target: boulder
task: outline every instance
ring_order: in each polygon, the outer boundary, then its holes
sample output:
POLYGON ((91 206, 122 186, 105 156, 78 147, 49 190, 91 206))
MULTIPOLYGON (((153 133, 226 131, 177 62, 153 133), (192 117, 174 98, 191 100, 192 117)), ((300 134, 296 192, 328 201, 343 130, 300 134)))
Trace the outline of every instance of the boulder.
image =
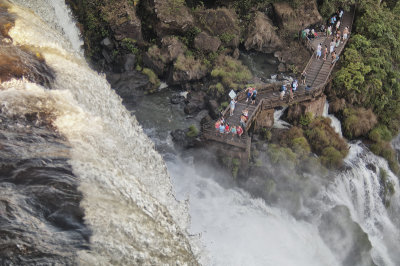
POLYGON ((183 55, 187 49, 185 45, 176 37, 172 36, 168 36, 161 39, 162 46, 161 49, 162 58, 164 58, 166 63, 172 62, 173 61, 177 59, 179 55, 183 55))
POLYGON ((108 38, 106 38, 101 41, 101 45, 106 48, 110 51, 114 48, 114 44, 113 43, 110 39, 111 38, 106 37, 108 38))
POLYGON ((220 114, 219 109, 219 105, 217 101, 215 100, 209 100, 206 105, 207 108, 212 119, 218 119, 220 114))
POLYGON ((189 98, 188 102, 184 108, 184 112, 187 114, 192 114, 201 110, 205 108, 205 101, 206 93, 202 91, 197 91, 199 92, 192 92, 190 93, 188 98, 189 98))
POLYGON ((252 23, 249 29, 249 33, 247 35, 245 42, 245 47, 247 50, 254 49, 254 50, 266 53, 271 53, 282 47, 282 42, 277 34, 272 22, 265 14, 257 11, 255 14, 255 18, 252 23))
POLYGON ((281 29, 287 30, 292 32, 296 32, 309 26, 317 23, 322 22, 322 18, 318 11, 317 4, 315 0, 310 1, 303 1, 299 7, 294 10, 288 2, 278 2, 273 4, 273 6, 275 17, 281 29))
POLYGON ((196 11, 195 15, 196 19, 196 25, 211 36, 219 37, 225 45, 225 46, 235 48, 239 45, 239 40, 240 32, 239 21, 235 12, 232 10, 225 8, 220 8, 216 9, 207 9, 196 11))
POLYGON ((119 41, 127 38, 139 41, 143 40, 141 28, 141 23, 140 19, 136 15, 135 5, 133 7, 129 0, 122 0, 120 1, 113 1, 113 4, 105 4, 103 8, 103 13, 106 17, 105 18, 114 34, 114 38, 119 41))
POLYGON ((285 64, 284 63, 280 63, 278 66, 278 72, 285 72, 287 70, 285 64))
POLYGON ((136 57, 135 55, 131 53, 132 54, 127 54, 123 56, 124 66, 124 70, 127 71, 131 71, 135 69, 136 57))
POLYGON ((182 103, 184 102, 186 98, 180 94, 173 94, 170 99, 170 102, 173 104, 177 104, 182 103))
POLYGON ((155 13, 156 21, 157 19, 155 28, 156 32, 159 37, 163 37, 167 35, 182 34, 188 30, 193 27, 194 20, 193 16, 184 1, 170 0, 161 0, 153 1, 149 0, 145 1, 148 5, 150 10, 151 10, 155 13))
POLYGON ((232 56, 233 58, 237 60, 237 58, 238 60, 240 56, 240 52, 238 48, 236 48, 233 53, 232 56))
POLYGON ((173 141, 183 148, 189 148, 194 147, 200 143, 200 140, 196 137, 191 137, 187 136, 187 134, 189 131, 188 129, 182 130, 183 129, 178 129, 173 131, 172 130, 171 134, 173 141))
POLYGON ((143 64, 147 67, 151 69, 159 76, 163 75, 166 69, 166 60, 161 53, 161 50, 155 45, 151 47, 150 47, 148 51, 144 53, 142 58, 143 60, 143 64))
POLYGON ((147 75, 144 74, 135 70, 131 71, 122 73, 107 73, 106 77, 111 86, 123 100, 124 103, 137 103, 137 98, 143 95, 145 91, 151 89, 151 84, 147 75))
POLYGON ((207 72, 207 68, 201 61, 196 59, 193 57, 186 57, 183 55, 179 55, 170 73, 169 78, 169 84, 178 84, 191 81, 199 80, 206 76, 207 72))
POLYGON ((205 32, 201 32, 195 37, 194 42, 194 46, 196 49, 208 52, 216 52, 220 46, 221 44, 221 42, 219 38, 210 36, 206 33, 205 32))

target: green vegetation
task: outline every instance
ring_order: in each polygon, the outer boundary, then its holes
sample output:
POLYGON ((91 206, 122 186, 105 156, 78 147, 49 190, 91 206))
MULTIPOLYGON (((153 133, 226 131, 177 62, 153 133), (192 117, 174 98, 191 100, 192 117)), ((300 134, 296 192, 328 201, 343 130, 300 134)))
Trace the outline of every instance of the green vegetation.
POLYGON ((252 78, 251 71, 239 61, 227 56, 222 55, 218 58, 215 66, 211 73, 211 76, 220 80, 226 92, 231 89, 236 90, 243 87, 246 82, 252 78))
POLYGON ((366 110, 365 108, 346 108, 343 112, 343 132, 345 136, 351 139, 356 138, 362 136, 366 136, 371 129, 377 124, 377 120, 375 115, 371 109, 366 110))
POLYGON ((400 44, 399 40, 400 32, 400 5, 398 2, 393 10, 388 9, 384 2, 369 0, 359 2, 359 16, 356 21, 355 30, 352 34, 349 44, 345 51, 342 62, 342 67, 337 73, 334 80, 334 87, 338 94, 354 105, 363 107, 367 109, 372 109, 377 116, 379 121, 388 127, 394 136, 399 131, 400 125, 400 84, 399 82, 400 72, 398 67, 400 58, 400 44))
POLYGON ((146 74, 149 78, 150 83, 154 86, 152 86, 152 91, 158 88, 160 85, 161 84, 159 79, 158 77, 151 69, 147 68, 143 68, 142 73, 146 74))
MULTIPOLYGON (((343 127, 345 135, 350 138, 367 135, 374 142, 371 146, 372 151, 388 160, 390 167, 394 172, 399 173, 399 167, 395 157, 395 153, 388 142, 390 137, 398 134, 400 127, 400 85, 399 81, 400 73, 399 67, 400 55, 400 1, 381 1, 367 0, 359 1, 357 17, 350 40, 341 61, 342 66, 335 76, 333 85, 336 95, 356 107, 356 108, 343 111, 344 119, 343 127), (361 113, 365 113, 365 109, 370 109, 375 114, 376 119, 370 113, 366 116, 360 117, 360 112, 354 110, 359 107, 365 108, 361 113), (369 132, 375 125, 378 120, 380 125, 369 132)), ((324 1, 338 6, 343 1, 324 1)))
POLYGON ((355 4, 357 0, 323 0, 321 5, 319 7, 319 11, 322 16, 326 19, 327 19, 334 13, 338 10, 338 8, 342 7, 346 10, 344 11, 349 11, 351 6, 355 4))
POLYGON ((192 125, 187 129, 189 129, 187 133, 185 134, 189 137, 197 137, 199 135, 199 131, 196 126, 192 125))
POLYGON ((129 51, 130 52, 136 55, 139 55, 139 50, 136 45, 136 40, 129 38, 124 38, 121 43, 122 47, 123 47, 129 51))

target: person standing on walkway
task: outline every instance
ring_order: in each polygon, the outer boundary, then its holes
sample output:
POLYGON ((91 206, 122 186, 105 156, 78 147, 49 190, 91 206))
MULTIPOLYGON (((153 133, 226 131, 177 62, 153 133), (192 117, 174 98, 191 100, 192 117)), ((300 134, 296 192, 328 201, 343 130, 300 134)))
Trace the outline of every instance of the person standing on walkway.
POLYGON ((336 24, 336 31, 338 31, 340 26, 341 22, 339 19, 336 24))
MULTIPOLYGON (((327 57, 328 52, 328 48, 326 44, 324 49, 323 56, 323 60, 325 61, 327 57)), ((305 83, 304 84, 305 86, 305 83)))
POLYGON ((343 31, 343 41, 344 41, 348 38, 349 30, 347 26, 346 26, 344 30, 343 31))
POLYGON ((252 95, 254 88, 250 87, 249 87, 246 89, 247 93, 247 97, 246 102, 248 102, 252 95))
POLYGON ((257 94, 257 90, 254 88, 251 98, 251 104, 255 104, 257 94))
POLYGON ((316 54, 316 59, 318 59, 319 60, 321 56, 322 44, 321 42, 319 45, 318 43, 316 54))
POLYGON ((307 72, 305 70, 305 68, 301 74, 301 81, 304 86, 306 84, 306 80, 307 72))
POLYGON ((233 116, 233 111, 234 113, 235 106, 237 102, 235 99, 232 99, 230 103, 230 116, 233 116))
POLYGON ((330 43, 330 51, 328 52, 332 53, 334 50, 336 43, 336 41, 334 37, 330 43))
POLYGON ((285 94, 286 89, 286 85, 284 83, 280 89, 280 100, 282 101, 285 94))
POLYGON ((342 8, 341 7, 339 14, 339 19, 341 19, 343 15, 344 12, 342 8))

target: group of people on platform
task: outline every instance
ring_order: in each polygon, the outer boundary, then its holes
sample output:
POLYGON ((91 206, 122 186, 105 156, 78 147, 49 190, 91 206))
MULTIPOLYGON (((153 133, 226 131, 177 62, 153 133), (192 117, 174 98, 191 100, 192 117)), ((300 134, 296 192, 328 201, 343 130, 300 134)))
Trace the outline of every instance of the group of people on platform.
POLYGON ((219 119, 218 119, 215 124, 215 128, 216 132, 218 132, 222 134, 230 134, 230 132, 233 136, 237 135, 239 137, 241 137, 244 131, 242 126, 238 125, 239 126, 230 126, 229 123, 227 123, 223 117, 219 119))

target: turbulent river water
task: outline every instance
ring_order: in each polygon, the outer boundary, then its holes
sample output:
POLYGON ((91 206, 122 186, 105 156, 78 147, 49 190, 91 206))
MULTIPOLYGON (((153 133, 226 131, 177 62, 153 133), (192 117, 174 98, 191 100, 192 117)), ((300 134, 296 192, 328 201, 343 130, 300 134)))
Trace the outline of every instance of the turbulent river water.
MULTIPOLYGON (((11 64, 24 63, 28 69, 2 78, 0 93, 0 155, 0 264, 63 264, 106 265, 111 264, 138 265, 183 264, 228 265, 399 265, 400 226, 399 186, 397 178, 390 171, 386 161, 373 155, 360 143, 351 143, 345 170, 322 177, 316 173, 308 174, 305 180, 287 179, 288 185, 277 193, 288 196, 284 204, 278 202, 270 203, 256 197, 251 189, 247 192, 237 186, 226 172, 213 163, 214 155, 206 150, 199 149, 182 152, 176 149, 169 134, 171 130, 198 123, 202 113, 195 117, 186 117, 179 106, 170 105, 168 89, 143 99, 135 110, 127 110, 102 76, 91 70, 83 59, 78 32, 63 1, 30 1, 16 0, 11 4, 1 1, 0 6, 12 25, 9 34, 13 41, 4 38, 0 48, 1 58, 12 55, 11 64), (396 189, 387 208, 382 201, 382 171, 396 189), (297 190, 302 191, 310 188, 298 197, 289 197, 297 190), (289 208, 295 205, 301 215, 289 208)), ((0 74, 4 74, 4 64, 0 65, 0 74)), ((399 147, 397 138, 392 145, 399 147)), ((288 176, 296 176, 286 169, 288 176)))

